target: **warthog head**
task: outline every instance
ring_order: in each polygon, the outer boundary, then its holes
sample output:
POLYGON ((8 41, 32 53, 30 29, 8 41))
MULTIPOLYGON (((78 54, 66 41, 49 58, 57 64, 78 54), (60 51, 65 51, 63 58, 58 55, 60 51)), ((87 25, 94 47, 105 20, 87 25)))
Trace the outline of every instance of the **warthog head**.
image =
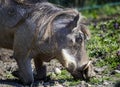
MULTIPOLYGON (((60 20, 58 16, 58 21, 57 18, 55 22, 53 22, 54 31, 55 29, 56 31, 56 33, 54 37, 56 39, 57 45, 57 50, 59 50, 58 57, 59 60, 63 65, 71 74, 74 78, 79 79, 88 79, 94 75, 95 75, 91 61, 89 61, 86 51, 86 47, 85 46, 86 40, 90 38, 90 34, 89 30, 88 30, 86 25, 85 22, 86 19, 82 15, 78 13, 70 23, 67 22, 71 20, 70 19, 69 16, 67 20, 67 18, 62 19, 62 15, 63 16, 62 14, 60 20), (66 25, 67 23, 67 26, 63 28, 59 28, 64 26, 62 25, 66 25), (61 23, 60 25, 60 21, 62 21, 61 23)), ((70 14, 69 11, 68 13, 70 14)))

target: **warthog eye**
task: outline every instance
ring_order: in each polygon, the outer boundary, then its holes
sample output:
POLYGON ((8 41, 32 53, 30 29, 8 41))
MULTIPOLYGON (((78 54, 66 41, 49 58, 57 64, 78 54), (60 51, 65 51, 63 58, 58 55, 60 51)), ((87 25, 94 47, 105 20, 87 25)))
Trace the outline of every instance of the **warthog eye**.
POLYGON ((75 42, 80 43, 82 42, 83 36, 80 34, 75 37, 75 42))

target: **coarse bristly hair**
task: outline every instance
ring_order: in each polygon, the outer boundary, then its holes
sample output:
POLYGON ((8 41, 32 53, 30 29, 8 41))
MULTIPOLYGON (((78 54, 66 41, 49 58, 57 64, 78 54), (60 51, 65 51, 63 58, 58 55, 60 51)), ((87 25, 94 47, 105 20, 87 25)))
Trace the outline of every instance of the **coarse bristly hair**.
POLYGON ((54 4, 51 4, 47 2, 43 3, 40 3, 36 4, 34 8, 33 7, 33 11, 31 15, 32 18, 30 19, 35 22, 36 22, 37 26, 37 27, 39 31, 44 30, 44 33, 42 34, 43 36, 46 30, 50 30, 51 32, 52 26, 54 21, 61 16, 64 18, 66 18, 66 16, 69 21, 65 25, 69 24, 71 21, 70 22, 71 18, 72 20, 79 14, 76 10, 72 9, 63 9, 53 5, 54 4))
MULTIPOLYGON (((51 32, 52 24, 54 20, 57 20, 55 19, 62 15, 65 17, 67 17, 71 16, 74 20, 69 22, 66 26, 70 25, 70 24, 74 25, 73 24, 77 26, 72 27, 74 28, 72 29, 76 28, 74 29, 81 29, 81 30, 85 35, 87 38, 88 40, 90 37, 90 33, 86 26, 85 21, 86 20, 85 17, 80 14, 77 10, 69 8, 62 8, 54 5, 48 2, 46 1, 48 0, 9 0, 12 1, 19 3, 17 4, 22 4, 26 5, 26 7, 32 3, 32 4, 31 8, 33 9, 32 12, 29 13, 33 13, 29 15, 33 16, 31 20, 34 20, 32 21, 36 22, 37 26, 37 29, 38 27, 40 31, 43 27, 45 29, 43 33, 41 34, 44 35, 46 30, 50 30, 51 32), (77 19, 74 18, 76 17, 77 19)), ((2 0, 5 2, 3 3, 8 3, 7 0, 2 0)))
POLYGON ((66 25, 66 27, 68 27, 72 25, 72 29, 80 29, 81 33, 82 31, 85 36, 87 40, 88 39, 90 38, 90 33, 88 29, 87 30, 86 22, 86 18, 80 14, 77 10, 69 8, 60 8, 52 4, 47 2, 42 2, 44 3, 40 3, 36 4, 36 5, 33 11, 35 12, 33 13, 35 17, 33 18, 36 18, 36 20, 34 19, 35 22, 37 20, 37 27, 39 31, 43 30, 43 32, 41 32, 41 36, 45 38, 44 39, 48 37, 44 37, 47 30, 48 33, 49 31, 49 35, 47 36, 51 37, 53 32, 52 33, 53 22, 58 18, 61 16, 65 18, 67 17, 67 20, 69 20, 66 25), (72 22, 71 20, 72 17, 72 22))

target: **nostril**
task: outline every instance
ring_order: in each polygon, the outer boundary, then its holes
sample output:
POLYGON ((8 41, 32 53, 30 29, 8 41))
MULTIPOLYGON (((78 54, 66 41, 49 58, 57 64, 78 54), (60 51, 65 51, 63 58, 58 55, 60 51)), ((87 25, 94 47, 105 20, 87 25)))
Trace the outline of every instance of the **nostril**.
POLYGON ((81 37, 76 37, 75 40, 75 42, 79 43, 83 42, 82 41, 81 37))

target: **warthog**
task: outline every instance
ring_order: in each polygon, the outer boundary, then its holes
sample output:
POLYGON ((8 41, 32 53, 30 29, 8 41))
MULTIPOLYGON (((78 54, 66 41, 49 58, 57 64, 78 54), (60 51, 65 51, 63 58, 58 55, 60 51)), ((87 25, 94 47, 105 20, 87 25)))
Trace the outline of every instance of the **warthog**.
POLYGON ((85 44, 85 43, 90 34, 85 24, 85 20, 81 14, 77 11, 73 9, 64 9, 56 6, 47 2, 43 2, 34 4, 25 3, 18 3, 17 0, 0 0, 0 47, 11 49, 15 50, 14 51, 13 57, 14 57, 18 65, 19 70, 18 74, 21 81, 26 84, 31 84, 34 80, 31 64, 31 60, 33 57, 34 61, 38 79, 44 78, 46 75, 46 69, 44 65, 43 66, 43 62, 47 62, 54 58, 58 59, 61 64, 70 72, 73 77, 80 79, 87 79, 92 76, 93 70, 93 66, 92 68, 91 60, 90 62, 86 53, 85 44))

